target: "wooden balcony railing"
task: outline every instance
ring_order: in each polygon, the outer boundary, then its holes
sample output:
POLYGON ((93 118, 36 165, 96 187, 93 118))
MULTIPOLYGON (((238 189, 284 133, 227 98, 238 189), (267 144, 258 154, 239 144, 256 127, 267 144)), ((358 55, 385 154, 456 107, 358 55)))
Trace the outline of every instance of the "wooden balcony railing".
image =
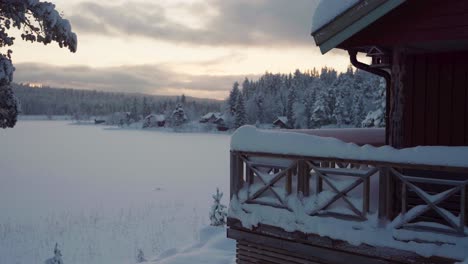
POLYGON ((287 202, 289 195, 296 195, 306 205, 307 213, 312 216, 326 216, 355 221, 365 221, 370 213, 378 214, 381 224, 387 227, 445 233, 460 236, 468 236, 467 227, 468 199, 467 195, 468 177, 468 167, 438 166, 427 164, 411 164, 366 160, 358 160, 324 157, 318 157, 237 151, 231 151, 230 195, 237 195, 241 204, 254 204, 284 209, 289 211, 293 210, 287 202))

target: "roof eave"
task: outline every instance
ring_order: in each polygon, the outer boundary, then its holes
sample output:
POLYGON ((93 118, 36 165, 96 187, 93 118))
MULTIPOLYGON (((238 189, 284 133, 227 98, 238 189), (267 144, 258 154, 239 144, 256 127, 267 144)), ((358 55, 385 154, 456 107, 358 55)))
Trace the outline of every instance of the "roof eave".
POLYGON ((406 1, 407 0, 363 0, 347 10, 330 22, 312 33, 317 46, 319 47, 323 55, 357 33, 406 1))

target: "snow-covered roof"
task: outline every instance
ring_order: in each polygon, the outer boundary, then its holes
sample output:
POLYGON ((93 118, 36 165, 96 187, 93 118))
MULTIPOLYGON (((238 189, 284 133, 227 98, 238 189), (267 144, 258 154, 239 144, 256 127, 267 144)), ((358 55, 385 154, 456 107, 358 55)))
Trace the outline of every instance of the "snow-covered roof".
POLYGON ((406 1, 407 0, 317 0, 315 9, 312 20, 312 34, 322 53, 325 53, 339 45, 346 40, 371 24, 406 1))
POLYGON ((285 124, 289 123, 288 122, 288 118, 285 116, 278 116, 273 123, 275 123, 279 121, 285 124))
POLYGON ((406 164, 419 164, 441 166, 468 167, 468 147, 426 146, 421 146, 403 149, 396 149, 390 146, 374 147, 369 145, 359 146, 353 143, 346 143, 337 139, 304 134, 295 132, 275 131, 270 131, 257 129, 253 126, 243 126, 234 133, 231 138, 231 150, 240 151, 258 152, 291 155, 326 157, 346 159, 367 161, 371 160, 385 162, 390 162, 406 164))
POLYGON ((147 116, 146 115, 145 119, 154 119, 154 120, 159 122, 161 121, 165 121, 166 117, 165 119, 165 115, 159 114, 151 114, 147 116))
POLYGON ((322 27, 331 21, 336 17, 361 0, 316 0, 316 8, 315 8, 312 20, 312 32, 314 32, 322 27))
POLYGON ((222 116, 222 114, 218 112, 210 112, 208 113, 201 117, 203 118, 200 119, 209 119, 213 117, 216 119, 221 118, 222 116))

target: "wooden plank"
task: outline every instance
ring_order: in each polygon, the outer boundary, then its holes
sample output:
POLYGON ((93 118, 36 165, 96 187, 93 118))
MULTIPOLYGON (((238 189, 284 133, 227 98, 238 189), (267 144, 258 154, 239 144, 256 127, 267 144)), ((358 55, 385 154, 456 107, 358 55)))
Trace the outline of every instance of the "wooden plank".
POLYGON ((424 258, 412 252, 382 247, 375 247, 363 244, 359 246, 354 246, 344 241, 336 240, 311 234, 306 234, 299 232, 287 232, 279 228, 261 224, 259 224, 257 228, 253 231, 238 226, 228 229, 227 234, 229 238, 235 239, 240 243, 248 244, 253 243, 259 244, 265 247, 273 247, 277 250, 283 250, 295 256, 300 256, 317 262, 341 264, 358 263, 395 263, 403 263, 407 264, 412 263, 439 264, 444 263, 454 263, 454 260, 437 257, 424 258))
POLYGON ((297 170, 298 174, 298 177, 302 179, 301 182, 301 190, 303 194, 305 197, 309 196, 309 179, 308 181, 309 176, 307 172, 306 163, 304 160, 300 160, 299 162, 298 160, 298 166, 297 170))
POLYGON ((466 185, 461 188, 461 192, 460 209, 460 216, 459 214, 460 220, 459 224, 460 228, 459 232, 464 232, 464 230, 466 223, 466 199, 466 193, 467 185, 466 185))
POLYGON ((269 249, 263 248, 259 249, 256 245, 250 243, 245 245, 240 244, 238 247, 242 253, 240 254, 250 255, 256 257, 257 259, 270 261, 274 263, 286 263, 309 264, 315 264, 318 262, 313 262, 296 257, 290 255, 292 254, 282 254, 275 252, 275 248, 267 248, 269 249))
POLYGON ((379 191, 378 212, 378 216, 381 223, 384 224, 384 221, 386 221, 388 217, 387 210, 387 200, 388 196, 387 191, 387 178, 388 176, 387 169, 383 168, 379 168, 379 191))
POLYGON ((240 241, 252 241, 267 246, 289 251, 293 254, 297 254, 303 256, 316 259, 320 262, 340 264, 356 263, 365 264, 372 264, 391 263, 387 261, 379 259, 374 259, 367 257, 321 247, 313 247, 309 245, 294 242, 270 236, 256 234, 238 230, 230 228, 232 229, 228 229, 228 237, 240 241))
POLYGON ((317 168, 321 173, 325 174, 329 174, 345 176, 359 177, 364 178, 369 171, 371 171, 371 169, 366 170, 358 169, 337 168, 336 168, 317 168))
POLYGON ((406 193, 407 187, 405 182, 403 182, 401 186, 402 186, 402 190, 401 199, 402 204, 401 208, 401 212, 403 215, 406 214, 407 210, 407 197, 406 193))
POLYGON ((467 88, 465 82, 465 69, 468 65, 467 62, 468 56, 459 55, 455 56, 454 61, 453 74, 452 107, 452 113, 450 121, 452 134, 451 141, 451 146, 460 146, 464 145, 466 131, 465 130, 465 106, 468 102, 465 101, 466 93, 467 88))
POLYGON ((416 61, 414 56, 407 56, 405 60, 404 68, 400 74, 404 74, 402 78, 403 82, 400 87, 400 91, 402 98, 395 98, 396 102, 400 102, 398 101, 401 100, 401 106, 403 113, 403 129, 402 140, 403 144, 402 146, 398 146, 399 148, 415 146, 413 134, 414 130, 414 111, 415 91, 414 93, 415 79, 414 75, 415 69, 415 63, 416 61))
POLYGON ((462 180, 464 181, 456 180, 442 179, 432 178, 416 177, 414 176, 404 175, 404 178, 409 181, 412 182, 425 183, 442 185, 457 186, 461 184, 463 184, 468 181, 468 180, 462 180))
POLYGON ((230 154, 230 196, 231 200, 232 198, 235 193, 236 195, 238 190, 235 189, 236 183, 235 185, 234 180, 237 174, 236 169, 237 167, 235 163, 236 163, 236 153, 231 151, 230 154))
POLYGON ((414 72, 412 91, 412 93, 409 93, 408 89, 411 89, 411 85, 404 88, 408 91, 408 94, 412 94, 411 98, 406 97, 412 102, 408 105, 409 102, 405 102, 405 107, 412 107, 412 119, 411 124, 406 123, 405 125, 412 125, 411 132, 411 142, 410 146, 420 146, 425 145, 425 139, 424 134, 426 133, 425 129, 425 123, 426 93, 426 55, 416 55, 414 58, 414 64, 413 68, 414 72))
POLYGON ((451 55, 447 55, 447 58, 443 58, 442 56, 439 56, 439 60, 442 65, 440 73, 440 94, 439 98, 440 102, 439 116, 438 121, 439 119, 438 137, 439 135, 438 145, 442 145, 449 146, 451 143, 451 130, 452 100, 453 78, 453 66, 451 63, 451 55))
MULTIPOLYGON (((465 103, 465 129, 464 128, 465 134, 465 146, 468 146, 468 103, 465 103)), ((466 67, 465 68, 465 87, 467 87, 468 87, 468 66, 466 67)), ((466 93, 465 102, 468 102, 468 91, 466 91, 466 93)))
POLYGON ((439 86, 439 74, 440 68, 439 64, 435 55, 428 55, 427 75, 426 96, 425 110, 426 120, 424 129, 425 143, 427 145, 438 145, 438 126, 439 96, 440 89, 439 86))
POLYGON ((292 193, 292 178, 293 174, 291 170, 288 170, 286 177, 286 182, 285 189, 286 187, 286 192, 288 195, 292 193))

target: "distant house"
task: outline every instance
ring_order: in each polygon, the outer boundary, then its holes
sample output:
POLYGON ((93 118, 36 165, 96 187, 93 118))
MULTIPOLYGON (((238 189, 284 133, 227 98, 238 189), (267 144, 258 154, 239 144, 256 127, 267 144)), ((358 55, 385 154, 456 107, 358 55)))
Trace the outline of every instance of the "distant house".
POLYGON ((274 120, 273 124, 275 128, 288 129, 292 128, 288 125, 288 120, 286 116, 278 116, 277 119, 274 120))
POLYGON ((217 125, 218 132, 219 131, 225 131, 229 130, 229 126, 226 124, 224 116, 221 116, 217 118, 213 123, 217 125))
POLYGON ((218 119, 222 118, 223 115, 221 113, 217 112, 209 112, 200 118, 199 122, 202 123, 215 123, 218 119))
POLYGON ((165 125, 166 119, 164 115, 158 114, 150 114, 144 118, 143 127, 143 128, 158 127, 164 127, 165 125))
POLYGON ((95 124, 102 124, 106 122, 106 120, 102 119, 94 119, 95 124))

